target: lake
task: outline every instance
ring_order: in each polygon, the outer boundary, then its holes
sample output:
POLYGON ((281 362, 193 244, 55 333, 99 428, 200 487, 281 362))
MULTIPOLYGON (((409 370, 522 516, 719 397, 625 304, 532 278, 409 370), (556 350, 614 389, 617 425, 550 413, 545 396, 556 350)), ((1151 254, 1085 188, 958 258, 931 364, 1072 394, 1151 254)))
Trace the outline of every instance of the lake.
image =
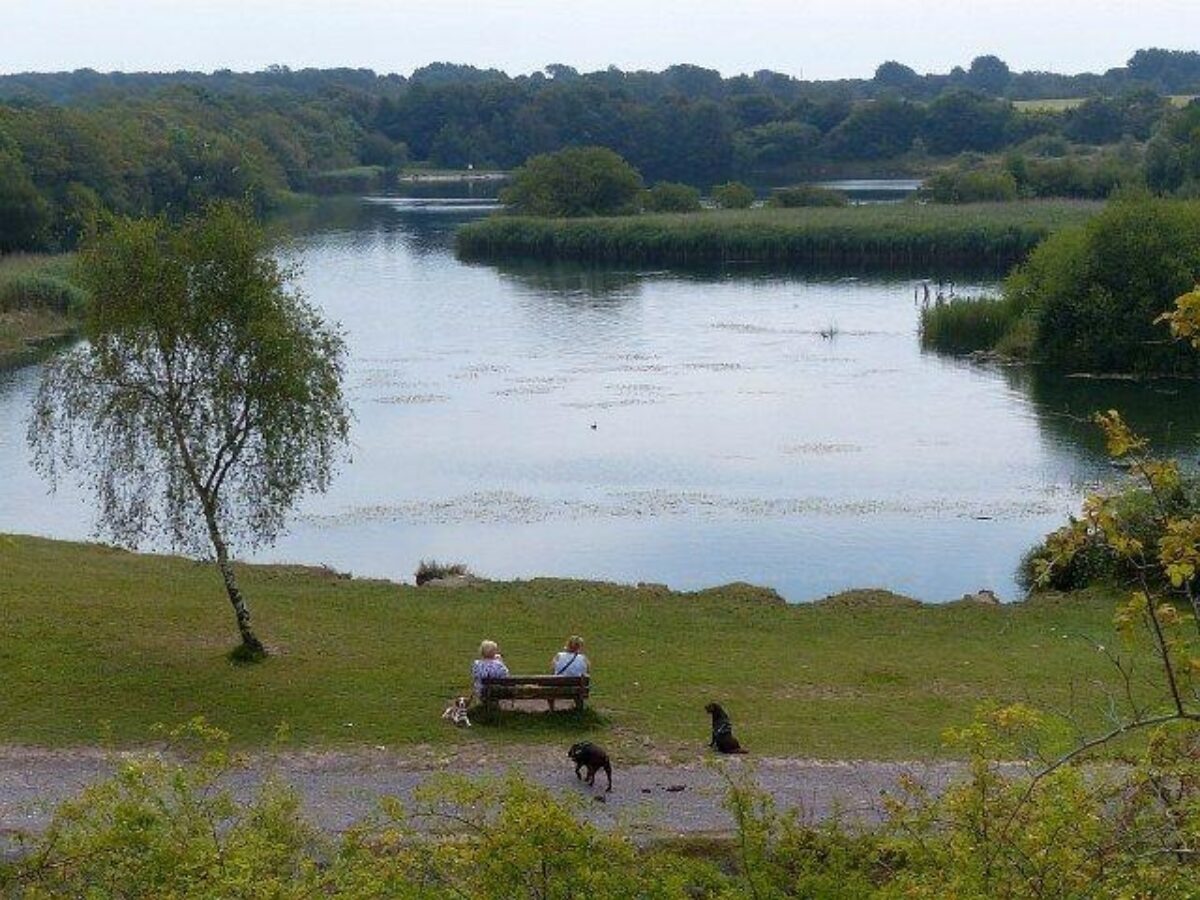
MULTIPOLYGON (((346 331, 350 354, 347 389, 355 412, 351 458, 327 495, 306 499, 286 536, 256 559, 324 564, 360 575, 409 579, 421 558, 464 562, 481 575, 503 579, 554 575, 699 588, 739 580, 773 587, 794 602, 853 587, 885 587, 931 601, 945 601, 984 587, 1014 600, 1016 564, 1027 547, 1076 509, 1083 492, 1114 473, 1084 415, 1114 405, 1173 452, 1193 454, 1200 425, 1200 392, 1194 382, 1137 383, 1080 379, 951 360, 920 351, 913 280, 768 274, 750 270, 692 273, 537 265, 496 267, 458 263, 451 250, 456 225, 487 210, 487 196, 423 197, 330 203, 290 221, 284 256, 304 267, 300 287, 346 331)), ((30 467, 24 434, 37 366, 0 375, 0 530, 80 539, 92 535, 91 504, 67 484, 52 496, 30 467)), ((979 292, 989 285, 957 285, 958 292, 979 292)))

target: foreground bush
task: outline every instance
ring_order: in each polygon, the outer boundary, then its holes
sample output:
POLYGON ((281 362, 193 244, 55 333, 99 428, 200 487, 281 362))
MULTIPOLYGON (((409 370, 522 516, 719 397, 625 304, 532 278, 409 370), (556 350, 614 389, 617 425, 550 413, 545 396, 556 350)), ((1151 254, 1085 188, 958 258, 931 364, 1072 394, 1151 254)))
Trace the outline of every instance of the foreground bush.
POLYGON ((236 796, 228 788, 234 775, 246 782, 243 764, 228 752, 225 736, 198 720, 168 735, 170 756, 125 760, 115 776, 60 807, 47 833, 27 846, 23 859, 0 871, 0 891, 16 897, 159 898, 397 898, 401 900, 471 897, 499 900, 626 900, 750 900, 754 898, 994 898, 1190 897, 1200 868, 1192 852, 1200 837, 1200 734, 1195 730, 1158 730, 1133 766, 1103 773, 1063 766, 1030 777, 1013 775, 1010 760, 1045 732, 1045 719, 1023 707, 993 707, 948 737, 969 755, 967 776, 938 797, 903 779, 885 799, 888 821, 875 831, 803 824, 796 811, 783 813, 745 776, 728 776, 725 803, 735 827, 729 839, 677 840, 639 847, 622 830, 602 831, 581 819, 582 807, 518 778, 433 780, 418 792, 410 809, 382 797, 379 814, 336 839, 321 836, 302 818, 295 792, 265 776, 236 796))
MULTIPOLYGON (((1137 482, 1112 491, 1106 495, 1113 521, 1145 547, 1157 547, 1164 536, 1163 514, 1184 519, 1200 515, 1200 478, 1186 477, 1158 498, 1137 482)), ((1071 559, 1051 568, 1040 586, 1065 591, 1071 591, 1114 580, 1135 581, 1141 578, 1162 581, 1162 574, 1141 571, 1129 561, 1112 555, 1101 536, 1092 534, 1077 550, 1071 559)), ((1026 591, 1038 586, 1038 578, 1055 552, 1049 541, 1041 541, 1030 550, 1022 561, 1018 574, 1019 583, 1026 591)))

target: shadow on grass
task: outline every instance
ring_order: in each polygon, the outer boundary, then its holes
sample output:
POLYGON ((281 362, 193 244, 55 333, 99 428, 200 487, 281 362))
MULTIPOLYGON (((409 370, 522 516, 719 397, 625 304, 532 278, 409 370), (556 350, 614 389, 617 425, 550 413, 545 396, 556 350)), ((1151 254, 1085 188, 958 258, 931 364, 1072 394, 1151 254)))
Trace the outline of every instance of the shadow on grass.
POLYGON ((582 733, 589 733, 606 729, 610 724, 609 718, 589 706, 579 711, 573 708, 561 709, 551 712, 543 707, 539 710, 523 709, 503 709, 489 710, 482 707, 474 707, 469 713, 474 724, 487 728, 492 728, 523 737, 554 736, 575 737, 582 733))
POLYGON ((226 654, 229 661, 235 666, 250 666, 265 662, 268 658, 268 652, 264 649, 250 647, 244 644, 239 644, 226 654))

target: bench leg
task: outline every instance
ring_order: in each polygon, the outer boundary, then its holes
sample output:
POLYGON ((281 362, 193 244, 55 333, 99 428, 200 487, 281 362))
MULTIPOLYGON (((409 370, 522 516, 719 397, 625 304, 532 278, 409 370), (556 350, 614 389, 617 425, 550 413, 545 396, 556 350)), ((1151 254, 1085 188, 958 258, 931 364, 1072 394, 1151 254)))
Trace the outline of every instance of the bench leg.
POLYGON ((584 700, 582 696, 576 696, 574 699, 574 706, 576 711, 582 711, 584 707, 584 700))

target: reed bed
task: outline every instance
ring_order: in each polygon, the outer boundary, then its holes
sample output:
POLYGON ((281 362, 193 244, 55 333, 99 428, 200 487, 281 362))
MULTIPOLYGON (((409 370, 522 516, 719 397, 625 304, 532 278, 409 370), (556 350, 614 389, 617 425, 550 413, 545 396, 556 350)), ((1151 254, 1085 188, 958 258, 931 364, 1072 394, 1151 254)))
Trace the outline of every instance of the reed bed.
POLYGON ((957 297, 927 305, 921 310, 920 329, 921 344, 924 348, 952 354, 959 354, 994 348, 1016 328, 1025 312, 1023 307, 1008 297, 957 297))
POLYGON ((1101 208, 1099 204, 1079 201, 1032 201, 1011 203, 983 203, 950 207, 930 204, 867 205, 838 208, 711 210, 689 214, 657 214, 611 218, 553 219, 498 215, 463 226, 457 234, 457 252, 462 259, 489 261, 519 258, 670 265, 754 262, 792 266, 800 265, 885 270, 926 270, 938 268, 1004 270, 1023 259, 1034 247, 1054 231, 1084 222, 1101 208))

